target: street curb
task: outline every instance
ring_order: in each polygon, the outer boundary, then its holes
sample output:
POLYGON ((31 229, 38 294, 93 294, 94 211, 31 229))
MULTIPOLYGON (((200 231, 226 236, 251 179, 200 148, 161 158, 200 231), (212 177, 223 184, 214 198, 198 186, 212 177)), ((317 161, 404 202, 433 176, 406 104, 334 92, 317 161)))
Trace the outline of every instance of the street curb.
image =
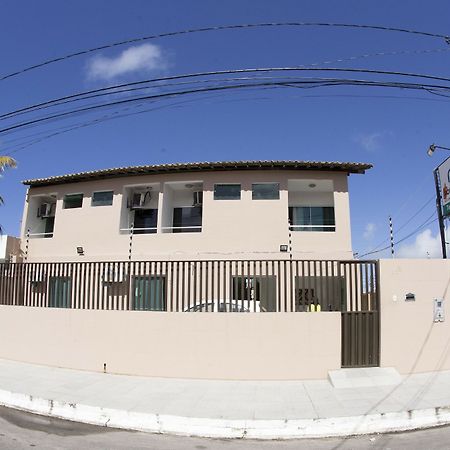
POLYGON ((450 406, 397 412, 369 414, 363 416, 311 419, 262 420, 246 420, 195 418, 127 411, 45 399, 30 395, 0 390, 0 405, 41 415, 100 426, 164 434, 184 435, 200 437, 219 438, 280 439, 334 437, 412 430, 450 424, 450 406))

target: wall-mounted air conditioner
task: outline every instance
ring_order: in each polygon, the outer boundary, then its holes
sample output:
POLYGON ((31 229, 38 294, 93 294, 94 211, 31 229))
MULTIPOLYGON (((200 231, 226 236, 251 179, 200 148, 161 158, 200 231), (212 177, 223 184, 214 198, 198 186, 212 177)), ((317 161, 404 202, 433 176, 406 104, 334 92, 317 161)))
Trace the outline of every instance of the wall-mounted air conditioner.
POLYGON ((56 216, 55 215, 56 203, 42 203, 39 207, 37 216, 43 219, 56 216))
POLYGON ((149 208, 150 204, 151 196, 150 190, 145 192, 133 193, 129 199, 128 205, 129 209, 138 209, 149 208))
POLYGON ((203 200, 203 191, 194 191, 193 194, 193 206, 202 206, 203 200))

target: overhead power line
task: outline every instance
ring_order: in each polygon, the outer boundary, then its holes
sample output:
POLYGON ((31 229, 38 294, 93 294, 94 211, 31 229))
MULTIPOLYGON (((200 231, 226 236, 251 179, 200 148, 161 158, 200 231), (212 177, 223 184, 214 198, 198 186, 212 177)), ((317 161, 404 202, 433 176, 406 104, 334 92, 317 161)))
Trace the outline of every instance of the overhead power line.
POLYGON ((272 22, 268 23, 235 24, 189 29, 137 37, 78 51, 50 59, 41 62, 15 71, 4 75, 0 77, 0 81, 8 79, 36 69, 66 60, 95 52, 102 50, 134 43, 182 35, 238 29, 251 29, 275 27, 321 27, 340 28, 361 29, 405 33, 413 35, 439 39, 444 40, 448 45, 450 42, 450 37, 447 35, 417 30, 376 25, 337 23, 311 22, 272 22))
MULTIPOLYGON (((416 234, 420 231, 425 227, 437 221, 438 219, 439 218, 431 219, 431 217, 433 217, 436 213, 437 212, 433 212, 433 213, 425 222, 420 225, 413 231, 406 236, 399 240, 395 242, 394 241, 394 246, 399 244, 403 242, 416 234)), ((378 253, 379 253, 388 249, 392 247, 389 245, 385 247, 375 251, 371 251, 358 256, 360 257, 358 258, 363 258, 363 257, 378 253)))
MULTIPOLYGON (((59 135, 67 133, 81 128, 85 128, 98 125, 108 121, 163 109, 167 108, 178 107, 181 103, 186 104, 207 99, 216 99, 226 95, 217 93, 213 95, 174 103, 154 108, 150 108, 140 111, 120 114, 120 112, 131 109, 129 107, 91 120, 63 126, 50 130, 44 130, 34 133, 6 140, 2 140, 2 146, 8 149, 6 154, 11 155, 59 135)), ((303 99, 318 98, 350 98, 354 99, 365 98, 384 100, 384 99, 441 102, 449 103, 448 101, 439 99, 429 98, 424 98, 416 96, 362 95, 329 94, 318 95, 291 95, 290 98, 299 98, 303 99)), ((268 95, 263 97, 252 97, 232 99, 227 99, 214 103, 233 102, 238 102, 254 100, 270 100, 268 95)), ((141 107, 145 104, 141 104, 133 105, 133 108, 141 107)))
POLYGON ((228 84, 196 89, 196 88, 175 91, 123 99, 79 108, 32 119, 10 125, 0 129, 0 134, 16 130, 36 124, 44 122, 52 121, 79 114, 90 112, 95 110, 114 107, 125 104, 140 101, 155 101, 164 99, 173 98, 184 95, 190 95, 209 92, 216 92, 241 89, 257 89, 283 87, 292 87, 309 89, 316 87, 345 86, 381 87, 392 88, 396 88, 412 90, 422 90, 432 93, 436 90, 450 90, 450 86, 442 85, 434 85, 418 83, 412 83, 392 82, 352 79, 319 79, 315 80, 307 79, 309 80, 288 81, 267 81, 255 83, 243 83, 230 85, 228 84))
MULTIPOLYGON (((390 71, 371 69, 328 67, 310 67, 296 66, 294 67, 245 68, 243 69, 233 69, 214 71, 199 72, 147 79, 90 90, 84 91, 38 103, 9 112, 0 115, 0 119, 6 119, 11 117, 47 107, 69 103, 73 101, 80 101, 79 99, 93 98, 99 96, 130 92, 135 90, 138 85, 143 89, 148 88, 150 83, 160 86, 158 83, 187 79, 193 82, 191 79, 205 77, 214 77, 219 75, 242 74, 254 74, 277 72, 326 72, 349 73, 358 73, 372 75, 383 75, 409 77, 419 79, 438 81, 450 82, 450 78, 425 74, 397 71, 390 71)), ((428 85, 428 89, 449 88, 446 86, 438 86, 428 85)), ((205 82, 205 80, 199 82, 205 82)))
MULTIPOLYGON (((431 199, 427 200, 423 206, 422 206, 411 216, 397 229, 396 228, 396 233, 398 233, 403 229, 416 217, 421 213, 429 203, 434 200, 434 196, 432 196, 431 199)), ((370 250, 369 249, 369 253, 375 252, 382 246, 391 239, 388 237, 375 246, 370 250)), ((397 212, 398 215, 398 213, 403 207, 407 202, 404 202, 397 212)))
POLYGON ((291 81, 287 82, 279 81, 268 81, 256 83, 243 83, 231 85, 222 85, 196 89, 187 89, 179 91, 175 91, 158 94, 135 97, 128 99, 117 100, 100 104, 80 108, 36 118, 13 124, 1 129, 0 134, 20 129, 31 125, 63 118, 104 108, 108 108, 139 101, 153 101, 177 97, 183 95, 190 95, 209 92, 215 92, 242 89, 254 89, 284 87, 302 87, 306 89, 315 87, 346 86, 354 86, 377 87, 396 88, 414 90, 450 90, 450 86, 440 85, 429 85, 417 83, 386 82, 366 80, 348 79, 318 79, 320 80, 296 81, 291 81))

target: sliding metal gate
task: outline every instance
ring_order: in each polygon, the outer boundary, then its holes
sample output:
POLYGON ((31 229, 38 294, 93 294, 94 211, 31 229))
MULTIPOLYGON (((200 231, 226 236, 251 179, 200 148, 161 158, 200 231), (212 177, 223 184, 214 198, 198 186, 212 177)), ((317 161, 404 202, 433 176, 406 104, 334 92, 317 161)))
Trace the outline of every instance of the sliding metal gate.
POLYGON ((340 262, 340 271, 344 276, 346 287, 346 294, 341 315, 341 343, 342 347, 341 362, 343 368, 360 367, 374 367, 379 365, 380 333, 380 323, 378 277, 377 262, 340 262))

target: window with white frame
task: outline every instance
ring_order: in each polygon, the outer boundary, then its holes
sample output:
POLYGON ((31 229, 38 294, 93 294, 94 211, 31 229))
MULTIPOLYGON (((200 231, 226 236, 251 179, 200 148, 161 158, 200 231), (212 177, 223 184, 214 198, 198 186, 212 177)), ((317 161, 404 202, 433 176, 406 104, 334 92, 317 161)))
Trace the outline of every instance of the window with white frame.
POLYGON ((280 187, 279 183, 252 183, 252 200, 278 200, 280 197, 280 187))
POLYGON ((93 192, 91 205, 94 207, 99 206, 109 206, 113 204, 113 191, 101 191, 97 192, 93 192))
POLYGON ((334 232, 336 228, 335 225, 335 216, 334 207, 314 206, 302 206, 298 207, 289 207, 289 218, 292 231, 304 231, 327 232, 334 232))
POLYGON ((241 200, 241 184, 214 184, 214 200, 241 200))
POLYGON ((74 194, 68 194, 64 196, 63 203, 63 209, 68 209, 81 208, 83 203, 83 194, 81 193, 78 193, 74 194))

